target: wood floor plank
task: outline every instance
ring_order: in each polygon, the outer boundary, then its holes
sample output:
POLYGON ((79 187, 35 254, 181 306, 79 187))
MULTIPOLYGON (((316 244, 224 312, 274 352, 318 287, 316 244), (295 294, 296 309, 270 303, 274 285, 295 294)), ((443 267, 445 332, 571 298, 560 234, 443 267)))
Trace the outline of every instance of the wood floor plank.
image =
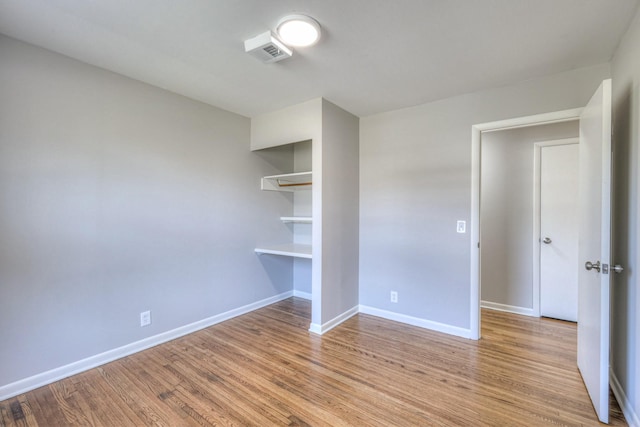
POLYGON ((53 393, 51 386, 45 386, 47 387, 42 387, 20 396, 17 398, 25 397, 30 403, 35 418, 38 424, 44 426, 50 425, 52 420, 57 420, 58 424, 65 425, 69 424, 53 393))
POLYGON ((296 419, 302 420, 313 425, 321 425, 330 422, 336 425, 343 425, 341 419, 322 406, 313 404, 320 402, 315 389, 308 389, 314 385, 310 383, 305 384, 302 390, 291 388, 286 380, 292 380, 297 373, 293 370, 259 354, 250 354, 244 349, 228 342, 228 338, 219 330, 217 336, 210 340, 218 343, 217 351, 223 348, 228 357, 217 362, 226 369, 232 372, 238 377, 246 377, 250 381, 258 384, 263 393, 275 396, 277 400, 289 408, 296 419), (309 412, 309 408, 314 409, 309 412))
POLYGON ((169 426, 173 424, 170 421, 171 417, 167 415, 163 409, 159 406, 155 400, 150 400, 146 399, 142 400, 138 398, 139 394, 142 390, 137 387, 137 384, 129 380, 127 376, 123 374, 123 370, 117 369, 111 363, 100 368, 99 371, 106 382, 122 401, 126 405, 134 411, 138 418, 140 418, 142 424, 152 426, 169 426))
POLYGON ((212 373, 206 368, 198 368, 193 366, 202 366, 203 359, 191 353, 183 361, 175 361, 176 367, 183 370, 185 375, 189 375, 200 379, 193 389, 204 387, 219 399, 207 398, 211 405, 217 406, 222 405, 221 412, 226 408, 236 408, 236 416, 243 425, 256 424, 267 422, 271 424, 283 424, 287 422, 287 411, 280 408, 264 397, 269 393, 261 393, 250 380, 210 360, 204 360, 205 366, 210 367, 215 367, 217 372, 224 373, 223 377, 212 373), (244 399, 248 394, 256 397, 250 400, 244 399))
MULTIPOLYGON (((355 316, 321 337, 308 332, 311 304, 306 300, 291 298, 286 300, 0 403, 0 426, 118 425, 189 426, 257 426, 280 425, 317 426, 376 426, 405 425, 447 426, 600 426, 576 367, 576 326, 572 323, 482 310, 482 340, 472 341, 362 314, 355 316)), ((611 426, 626 426, 618 404, 611 398, 611 426)))
POLYGON ((86 405, 81 405, 76 398, 77 389, 76 388, 73 380, 62 380, 50 385, 49 388, 52 392, 61 410, 64 414, 67 421, 68 425, 77 426, 90 425, 91 421, 84 409, 89 407, 86 405))
MULTIPOLYGON (((344 371, 340 372, 316 362, 302 355, 293 353, 289 350, 294 343, 284 342, 278 345, 279 336, 269 337, 270 343, 270 350, 269 355, 277 360, 282 366, 286 366, 285 375, 289 372, 296 373, 289 385, 297 389, 302 389, 308 384, 313 384, 315 374, 325 377, 325 382, 332 380, 323 392, 326 396, 330 397, 335 407, 341 406, 340 410, 354 414, 362 413, 366 415, 369 420, 369 426, 373 424, 378 415, 383 416, 385 412, 381 407, 380 401, 390 401, 390 395, 384 395, 383 399, 376 400, 376 397, 380 398, 379 394, 374 392, 369 394, 368 398, 364 399, 353 392, 363 385, 362 381, 344 371), (316 371, 310 374, 305 373, 308 365, 315 365, 316 371)), ((252 345, 248 342, 240 341, 239 348, 245 348, 252 345)), ((233 331, 236 340, 241 340, 241 331, 233 331)), ((278 364, 272 367, 278 369, 278 364)), ((419 422, 418 418, 412 421, 419 422)))
POLYGON ((85 380, 78 389, 78 395, 85 396, 89 407, 98 420, 98 424, 106 426, 123 426, 139 424, 138 418, 134 412, 120 399, 120 393, 114 393, 112 388, 106 383, 101 373, 102 368, 99 367, 91 371, 92 375, 85 380))

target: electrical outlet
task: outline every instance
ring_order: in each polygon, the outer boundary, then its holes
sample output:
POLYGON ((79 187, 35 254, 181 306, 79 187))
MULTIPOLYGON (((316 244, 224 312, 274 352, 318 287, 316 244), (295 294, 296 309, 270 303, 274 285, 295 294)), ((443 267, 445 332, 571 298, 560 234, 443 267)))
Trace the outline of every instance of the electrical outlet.
POLYGON ((458 220, 460 221, 457 221, 457 233, 465 233, 466 231, 466 222, 462 220, 458 220))
POLYGON ((390 294, 390 301, 393 303, 397 303, 398 301, 398 292, 396 291, 391 291, 390 294))
POLYGON ((147 326, 151 324, 151 311, 140 312, 140 326, 142 327, 147 326))

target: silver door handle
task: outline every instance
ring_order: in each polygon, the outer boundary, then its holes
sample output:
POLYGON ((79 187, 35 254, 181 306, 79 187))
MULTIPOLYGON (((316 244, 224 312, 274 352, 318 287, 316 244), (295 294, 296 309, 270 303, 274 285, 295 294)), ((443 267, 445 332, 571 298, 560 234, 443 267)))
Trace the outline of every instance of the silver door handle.
POLYGON ((553 241, 548 237, 546 237, 543 239, 543 243, 548 244, 549 244, 553 241))
POLYGON ((589 271, 593 269, 597 271, 599 273, 601 269, 600 262, 600 261, 595 262, 597 263, 593 263, 589 261, 588 260, 585 264, 585 269, 589 271))
POLYGON ((612 268, 612 270, 616 273, 623 273, 621 272, 625 269, 620 265, 614 265, 612 268))

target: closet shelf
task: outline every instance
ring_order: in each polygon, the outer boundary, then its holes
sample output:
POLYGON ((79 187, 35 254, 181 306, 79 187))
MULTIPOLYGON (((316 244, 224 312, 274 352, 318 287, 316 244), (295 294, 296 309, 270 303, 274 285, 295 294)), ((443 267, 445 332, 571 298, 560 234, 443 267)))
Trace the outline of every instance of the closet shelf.
POLYGON ((263 246, 255 249, 255 252, 259 254, 267 254, 285 256, 312 259, 312 246, 303 244, 289 243, 290 244, 273 245, 263 246))
POLYGON ((299 173, 282 174, 278 175, 266 176, 261 179, 261 190, 270 191, 286 191, 290 192, 302 190, 310 190, 312 187, 312 172, 297 172, 299 173))
POLYGON ((312 217, 292 216, 284 216, 279 219, 283 222, 305 223, 312 223, 312 217))

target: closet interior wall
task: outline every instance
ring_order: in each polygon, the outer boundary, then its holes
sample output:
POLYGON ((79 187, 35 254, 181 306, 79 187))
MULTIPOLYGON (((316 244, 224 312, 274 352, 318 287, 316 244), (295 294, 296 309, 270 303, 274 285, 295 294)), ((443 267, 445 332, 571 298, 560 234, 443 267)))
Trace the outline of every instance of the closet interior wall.
MULTIPOLYGON (((294 258, 293 263, 293 283, 294 295, 308 299, 311 299, 312 287, 312 263, 311 259, 294 258)), ((312 171, 312 140, 292 144, 293 150, 294 163, 293 172, 303 172, 312 171)), ((297 191, 293 193, 293 216, 300 217, 312 217, 312 191, 297 191)), ((293 242, 308 245, 312 245, 312 223, 295 222, 291 224, 293 231, 293 242)))

